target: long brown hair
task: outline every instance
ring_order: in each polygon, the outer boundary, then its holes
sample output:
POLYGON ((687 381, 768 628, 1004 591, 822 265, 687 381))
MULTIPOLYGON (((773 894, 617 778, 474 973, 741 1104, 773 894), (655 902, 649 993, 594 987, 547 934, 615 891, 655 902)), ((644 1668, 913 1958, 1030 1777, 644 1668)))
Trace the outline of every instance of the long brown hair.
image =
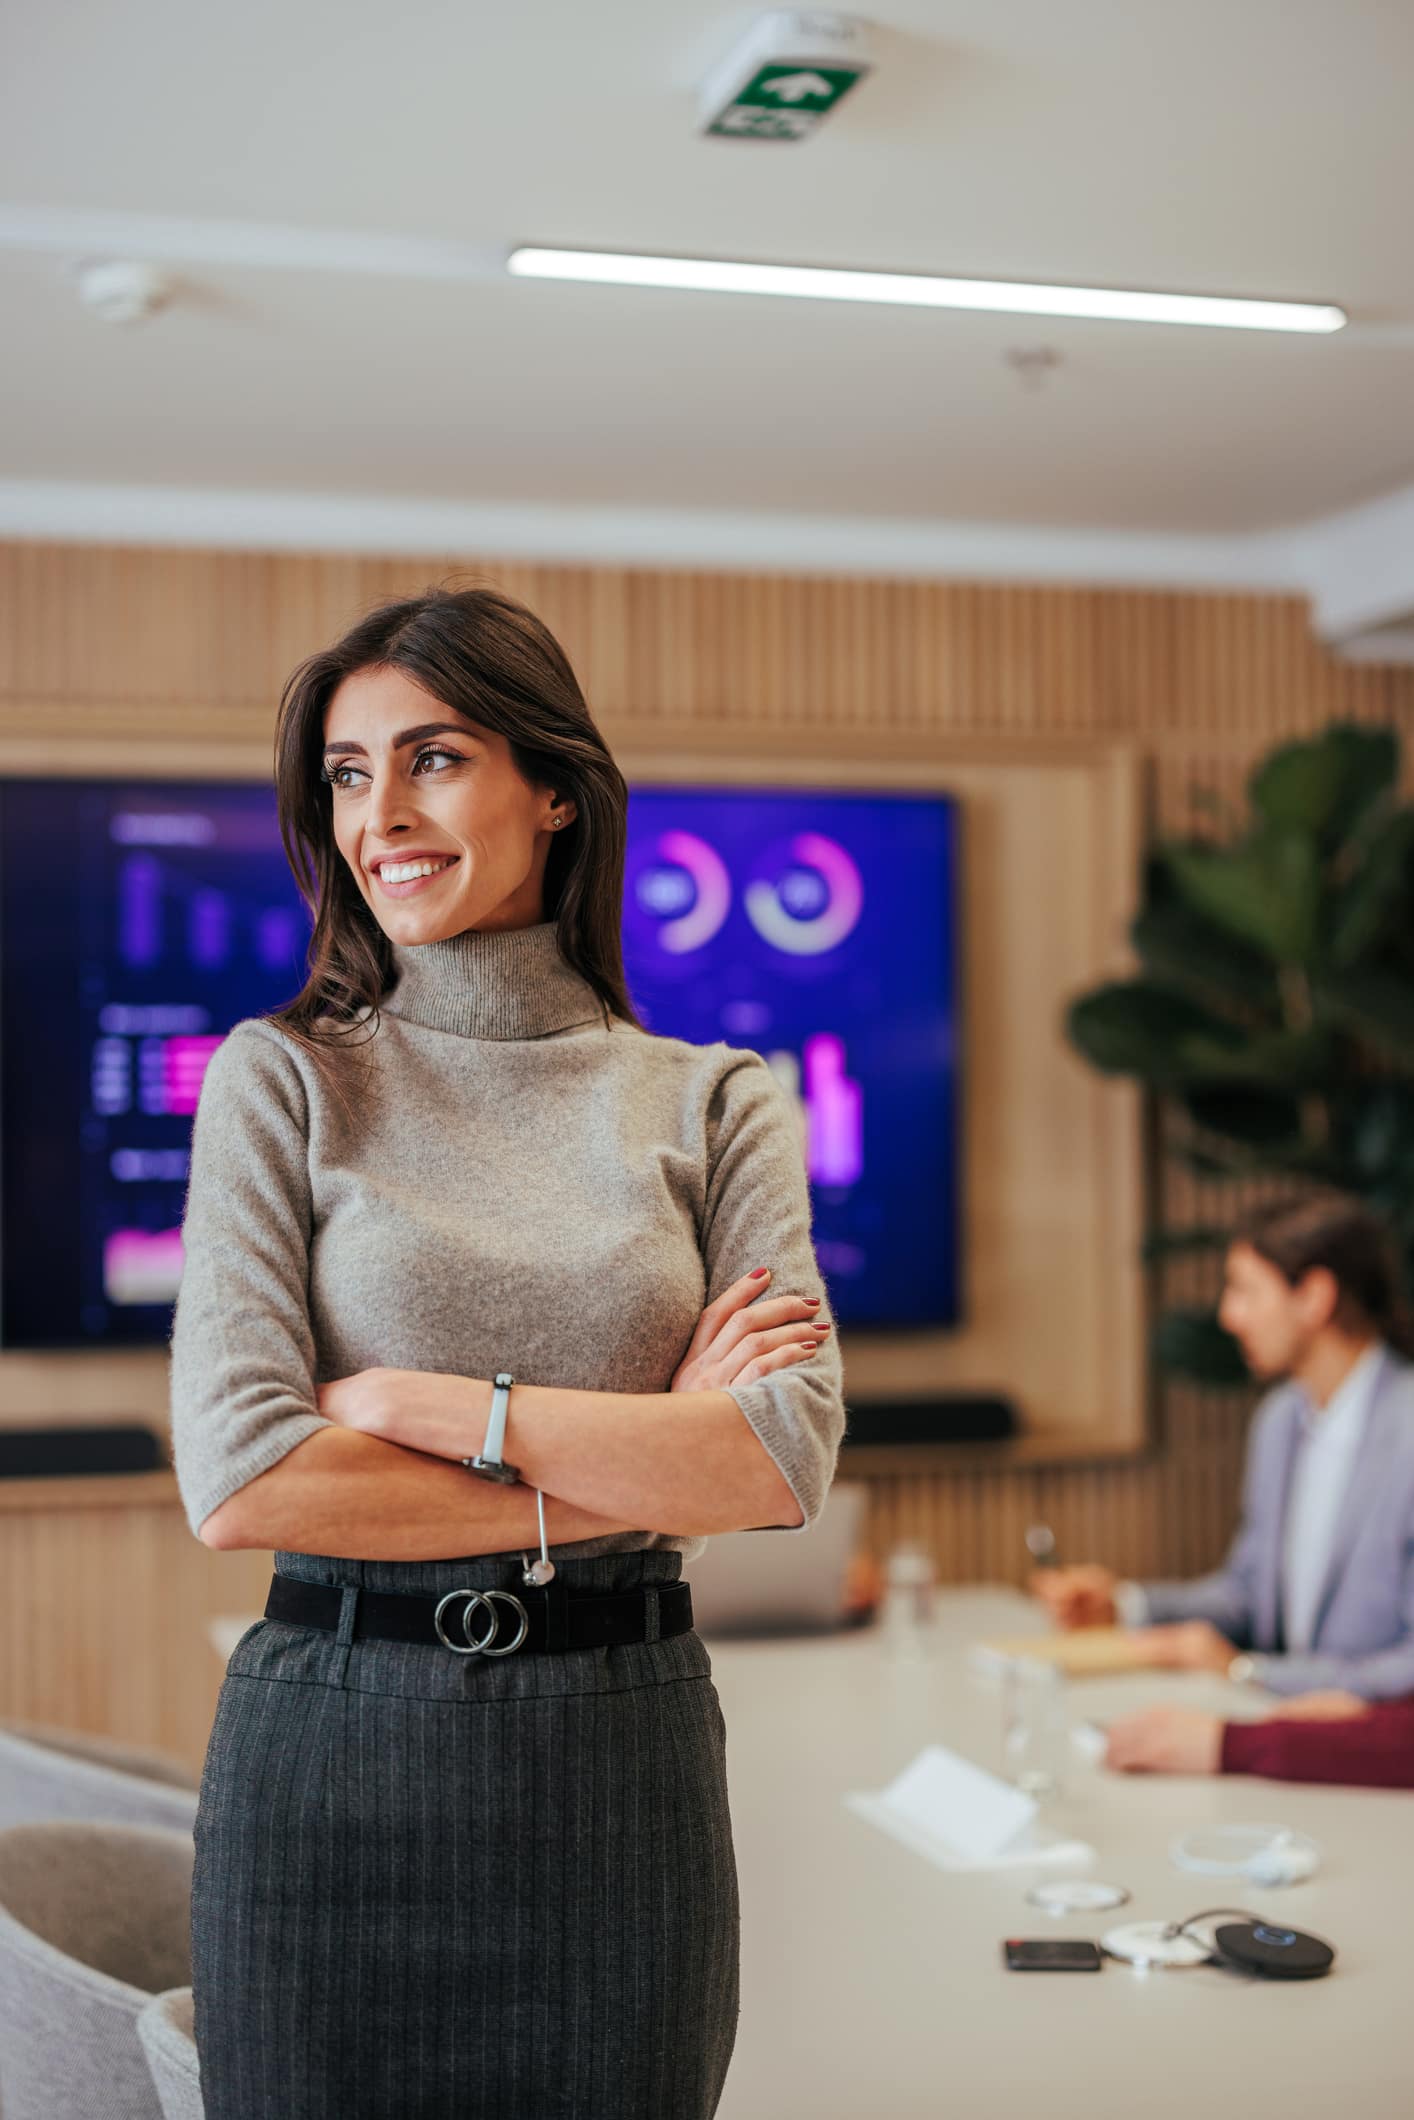
POLYGON ((1250 1213, 1233 1232, 1232 1242, 1248 1245, 1278 1270, 1293 1288, 1315 1267, 1330 1272, 1340 1292, 1334 1319, 1346 1331, 1372 1330, 1405 1358, 1414 1358, 1414 1326, 1404 1299, 1397 1249, 1390 1226, 1367 1203, 1346 1194, 1329 1191, 1264 1206, 1250 1213))
POLYGON ((620 938, 628 792, 562 648, 541 620, 519 602, 490 588, 437 588, 375 608, 332 645, 308 657, 290 676, 280 701, 275 744, 275 781, 282 840, 295 880, 313 915, 307 981, 296 999, 269 1017, 321 1064, 349 1046, 363 1011, 372 1009, 368 1035, 377 1030, 377 1007, 393 978, 392 948, 336 849, 330 789, 321 776, 326 710, 339 684, 353 673, 382 666, 403 671, 450 711, 507 738, 515 765, 525 779, 574 800, 576 819, 550 843, 544 886, 544 918, 555 920, 560 951, 597 994, 608 1015, 639 1024, 625 981, 620 938))

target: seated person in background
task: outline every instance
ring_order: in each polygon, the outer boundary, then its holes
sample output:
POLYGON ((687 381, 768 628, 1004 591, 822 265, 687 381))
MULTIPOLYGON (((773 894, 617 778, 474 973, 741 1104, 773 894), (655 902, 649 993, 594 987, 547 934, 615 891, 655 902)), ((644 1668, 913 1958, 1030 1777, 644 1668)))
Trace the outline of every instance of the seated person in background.
POLYGON ((1122 1623, 1140 1629, 1140 1653, 1157 1667, 1212 1670, 1289 1696, 1335 1688, 1371 1701, 1414 1694, 1414 1345, 1401 1304, 1393 1248, 1382 1223, 1360 1202, 1329 1194, 1264 1209, 1247 1220, 1230 1245, 1219 1315, 1257 1378, 1282 1381, 1259 1405, 1249 1437, 1241 1525, 1225 1564, 1214 1574, 1189 1582, 1130 1584, 1094 1566, 1039 1570, 1030 1586, 1063 1627, 1122 1623))
POLYGON ((1155 1707, 1122 1718, 1110 1726, 1106 1764, 1119 1772, 1226 1773, 1387 1788, 1414 1788, 1414 1699, 1371 1704, 1353 1695, 1337 1692, 1297 1697, 1265 1719, 1225 1724, 1219 1717, 1183 1708, 1155 1707))

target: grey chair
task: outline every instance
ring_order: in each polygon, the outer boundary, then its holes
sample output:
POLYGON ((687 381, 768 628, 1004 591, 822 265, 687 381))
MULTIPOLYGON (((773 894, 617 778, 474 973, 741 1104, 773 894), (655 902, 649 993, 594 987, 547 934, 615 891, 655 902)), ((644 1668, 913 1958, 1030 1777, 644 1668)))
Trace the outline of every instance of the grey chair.
POLYGON ((50 1821, 0 1831, 0 2111, 10 2120, 163 2120, 163 2107, 136 2028, 139 2015, 154 1997, 190 1983, 190 1900, 193 1848, 190 1835, 154 1827, 50 1821))
POLYGON ((69 1819, 158 1826, 189 1834, 193 1827, 197 1802, 194 1780, 180 1763, 165 1755, 76 1732, 14 1722, 0 1724, 0 1829, 46 1819, 69 1819))
POLYGON ((193 2025, 193 2001, 191 1988, 178 1988, 155 1996, 138 2015, 137 2030, 161 2103, 164 2120, 203 2120, 204 2111, 193 2025))

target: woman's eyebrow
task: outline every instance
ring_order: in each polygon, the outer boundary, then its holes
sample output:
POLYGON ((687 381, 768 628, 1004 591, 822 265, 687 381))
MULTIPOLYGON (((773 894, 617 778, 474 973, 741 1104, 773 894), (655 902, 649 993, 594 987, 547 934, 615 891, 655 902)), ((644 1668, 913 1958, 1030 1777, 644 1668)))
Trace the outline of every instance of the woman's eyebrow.
MULTIPOLYGON (((391 748, 400 749, 440 733, 449 733, 470 739, 473 733, 463 724, 431 723, 404 730, 393 738, 391 748)), ((351 754, 366 755, 365 747, 358 742, 346 741, 335 743, 326 743, 323 748, 325 756, 351 754)))

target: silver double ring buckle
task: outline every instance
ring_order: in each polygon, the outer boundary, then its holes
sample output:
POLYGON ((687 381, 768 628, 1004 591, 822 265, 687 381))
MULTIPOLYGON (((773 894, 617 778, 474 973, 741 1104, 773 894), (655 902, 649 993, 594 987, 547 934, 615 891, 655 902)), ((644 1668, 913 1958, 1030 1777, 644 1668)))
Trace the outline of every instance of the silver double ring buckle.
POLYGON ((481 1591, 460 1588, 445 1595, 437 1605, 434 1615, 434 1627, 439 1639, 448 1650, 457 1655, 505 1656, 517 1650, 526 1639, 529 1631, 528 1613, 524 1605, 512 1592, 496 1589, 481 1591), (495 1606, 497 1600, 509 1605, 519 1617, 519 1626, 514 1638, 501 1647, 492 1648, 498 1629, 498 1617, 495 1606), (448 1607, 460 1600, 465 1600, 461 1621, 465 1644, 450 1639, 443 1626, 443 1615, 448 1607), (472 1632, 473 1615, 483 1609, 489 1618, 489 1627, 479 1640, 472 1632))

